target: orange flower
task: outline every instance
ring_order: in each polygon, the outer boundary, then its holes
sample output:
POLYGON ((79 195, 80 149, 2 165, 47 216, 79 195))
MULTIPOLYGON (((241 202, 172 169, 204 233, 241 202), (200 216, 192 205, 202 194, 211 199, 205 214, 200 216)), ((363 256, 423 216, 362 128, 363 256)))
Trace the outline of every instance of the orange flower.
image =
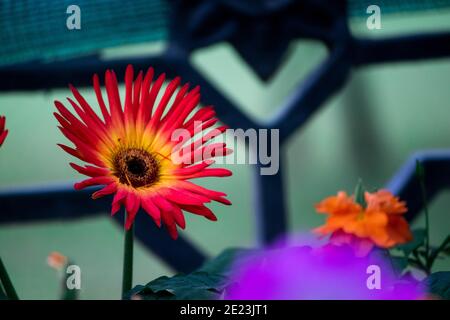
POLYGON ((47 258, 47 264, 52 268, 57 270, 61 270, 67 263, 68 260, 67 257, 58 252, 51 252, 47 258))
POLYGON ((94 75, 93 83, 101 115, 100 117, 75 88, 70 86, 75 100, 67 98, 75 112, 70 112, 60 101, 54 101, 58 112, 54 114, 60 124, 59 129, 74 144, 75 148, 64 145, 60 145, 63 150, 87 164, 83 166, 74 163, 70 164, 75 170, 89 178, 74 185, 77 190, 92 186, 104 186, 91 197, 95 199, 108 195, 113 195, 111 214, 116 214, 122 205, 127 209, 127 216, 125 226, 127 231, 131 226, 140 207, 160 226, 163 222, 172 238, 178 238, 177 226, 185 229, 185 218, 182 210, 203 216, 210 220, 216 220, 216 216, 204 205, 214 200, 227 205, 231 204, 224 193, 207 189, 189 181, 194 178, 231 176, 231 172, 223 168, 208 168, 215 162, 212 158, 229 154, 231 150, 226 147, 225 143, 209 143, 213 139, 225 131, 227 126, 222 126, 212 129, 197 140, 174 141, 173 134, 182 131, 193 137, 197 131, 209 129, 218 122, 214 109, 210 106, 195 110, 200 100, 199 86, 189 91, 188 83, 180 87, 180 78, 176 78, 170 82, 164 92, 160 95, 160 90, 165 80, 165 74, 160 75, 152 84, 154 72, 150 67, 145 75, 141 71, 135 80, 132 66, 128 66, 125 76, 125 99, 122 105, 115 72, 108 70, 104 76, 109 108, 103 97, 98 76, 94 75), (182 154, 182 162, 174 161, 172 155, 182 154))
POLYGON ((5 129, 5 124, 6 120, 4 116, 0 116, 0 146, 2 145, 6 138, 8 134, 8 130, 5 129))
POLYGON ((367 205, 364 207, 357 203, 353 197, 349 196, 344 192, 340 192, 335 196, 329 197, 316 205, 317 212, 328 214, 325 225, 313 230, 320 235, 332 234, 331 241, 335 241, 339 244, 346 243, 354 246, 356 243, 365 253, 368 248, 368 241, 381 248, 390 248, 398 244, 405 243, 413 239, 410 231, 409 226, 403 215, 407 210, 405 202, 401 201, 387 190, 381 190, 374 193, 365 192, 365 200, 367 205))

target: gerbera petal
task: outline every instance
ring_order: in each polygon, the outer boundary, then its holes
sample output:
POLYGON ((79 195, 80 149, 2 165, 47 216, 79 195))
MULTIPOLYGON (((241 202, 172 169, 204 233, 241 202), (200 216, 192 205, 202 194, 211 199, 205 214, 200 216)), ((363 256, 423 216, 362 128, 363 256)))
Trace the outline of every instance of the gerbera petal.
POLYGON ((195 184, 188 181, 181 181, 177 182, 178 187, 179 186, 194 193, 206 196, 207 197, 218 202, 220 202, 227 205, 231 205, 230 201, 224 198, 224 197, 228 195, 225 193, 212 190, 205 188, 195 184))
POLYGON ((180 103, 185 97, 189 89, 189 83, 187 83, 182 86, 182 87, 178 92, 174 101, 171 108, 168 111, 161 121, 162 122, 169 122, 172 120, 170 120, 173 115, 178 108, 178 107, 180 103))
MULTIPOLYGON (((66 107, 59 101, 55 101, 54 103, 56 107, 60 114, 57 118, 61 125, 65 128, 69 130, 74 132, 82 140, 86 141, 90 141, 96 138, 91 138, 92 136, 87 126, 81 121, 70 113, 66 107), (65 118, 65 121, 61 120, 65 118)), ((54 113, 55 115, 58 113, 54 113)))
POLYGON ((90 186, 102 185, 106 185, 111 183, 115 181, 114 180, 113 178, 109 176, 100 176, 96 177, 93 177, 80 182, 74 184, 74 188, 77 190, 80 190, 90 186))
POLYGON ((223 125, 216 128, 210 130, 206 135, 201 138, 201 144, 203 144, 209 141, 210 140, 215 138, 219 136, 226 131, 229 127, 225 125, 223 125))
POLYGON ((161 130, 167 132, 171 132, 175 128, 180 126, 180 120, 182 125, 185 119, 195 107, 198 103, 199 99, 199 87, 197 86, 192 90, 185 95, 177 104, 172 107, 170 111, 167 115, 163 120, 163 125, 161 126, 161 130), (183 114, 185 115, 183 119, 183 114))
POLYGON ((204 146, 202 150, 202 159, 205 160, 213 158, 224 157, 229 155, 232 154, 233 150, 232 149, 226 148, 226 144, 224 143, 219 143, 217 144, 212 144, 204 146))
POLYGON ((80 118, 82 120, 86 127, 91 128, 91 131, 94 130, 96 134, 101 128, 101 126, 96 123, 77 103, 70 98, 67 98, 67 99, 80 118))
MULTIPOLYGON (((66 127, 70 127, 71 125, 69 121, 68 121, 63 117, 59 114, 55 112, 52 114, 56 117, 57 121, 62 125, 60 126, 66 127)), ((2 131, 1 129, 0 131, 2 131)))
POLYGON ((160 210, 153 202, 151 198, 152 197, 142 197, 141 200, 141 204, 143 208, 152 218, 158 226, 159 228, 161 225, 161 215, 160 210))
POLYGON ((60 147, 65 151, 71 155, 81 160, 84 160, 82 156, 81 156, 77 150, 62 144, 56 144, 60 147))
POLYGON ((140 103, 141 89, 142 85, 143 73, 144 72, 140 71, 135 81, 133 91, 133 99, 132 106, 133 106, 132 110, 133 116, 133 120, 136 120, 139 107, 140 103))
MULTIPOLYGON (((81 122, 74 123, 67 125, 67 122, 62 122, 62 127, 76 136, 80 137, 80 140, 84 142, 85 143, 91 143, 96 144, 99 139, 101 134, 97 131, 95 130, 89 130, 87 125, 86 125, 81 122)), ((76 110, 80 110, 78 106, 75 106, 76 110)), ((70 103, 74 103, 73 101, 69 99, 70 103)))
POLYGON ((4 131, 5 128, 6 118, 5 116, 0 116, 0 131, 4 131))
POLYGON ((78 139, 78 137, 63 127, 59 127, 59 128, 64 135, 75 144, 76 147, 81 159, 85 161, 90 162, 100 167, 104 165, 102 161, 98 158, 97 154, 92 150, 92 146, 88 145, 87 142, 83 142, 82 140, 78 139))
POLYGON ((179 108, 181 110, 174 120, 168 125, 166 130, 167 132, 171 132, 176 128, 181 127, 185 121, 186 117, 191 113, 198 104, 200 101, 200 94, 197 94, 191 97, 186 97, 180 105, 179 108), (185 102, 185 103, 182 107, 183 102, 185 102))
POLYGON ((165 197, 158 193, 154 195, 152 199, 157 206, 163 211, 171 212, 173 210, 173 206, 170 202, 165 199, 165 197))
POLYGON ((102 129, 104 124, 84 98, 79 92, 76 88, 71 85, 69 85, 69 87, 73 94, 76 99, 80 105, 86 115, 87 119, 88 118, 96 124, 91 127, 102 129))
POLYGON ((203 129, 207 128, 206 123, 211 120, 216 120, 217 123, 217 119, 212 119, 214 118, 216 114, 214 108, 211 106, 206 106, 208 107, 204 107, 199 110, 185 123, 183 127, 188 130, 191 131, 194 127, 196 123, 201 124, 203 129))
POLYGON ((93 166, 87 166, 83 167, 78 165, 74 163, 70 163, 70 166, 80 173, 91 177, 96 177, 108 175, 110 173, 108 169, 95 167, 93 166))
POLYGON ((8 134, 8 130, 5 130, 5 128, 6 118, 4 116, 0 116, 0 146, 2 145, 6 138, 8 134))
POLYGON ((213 143, 196 149, 193 145, 194 151, 191 146, 180 149, 180 159, 181 163, 186 164, 193 164, 203 160, 212 159, 210 158, 226 155, 227 151, 225 143, 213 143))
POLYGON ((128 192, 125 202, 125 207, 127 212, 126 216, 125 229, 128 230, 130 229, 132 224, 139 209, 140 205, 140 198, 133 193, 135 192, 128 192))
POLYGON ((127 124, 129 122, 133 115, 132 105, 133 99, 133 75, 134 73, 132 65, 128 65, 126 69, 125 78, 125 103, 124 110, 125 120, 127 124))
POLYGON ((181 209, 175 204, 173 205, 173 209, 172 211, 174 219, 176 223, 181 229, 185 229, 186 225, 185 218, 183 214, 181 209))
POLYGON ((80 137, 82 141, 88 141, 86 142, 95 141, 98 139, 92 133, 85 125, 80 122, 72 124, 59 114, 55 112, 54 115, 62 127, 66 128, 69 131, 75 135, 80 137))
POLYGON ((4 130, 4 131, 0 133, 0 147, 3 144, 8 134, 8 130, 4 130))
POLYGON ((216 161, 213 160, 207 160, 200 163, 186 167, 183 167, 175 169, 173 172, 174 175, 190 175, 198 172, 203 170, 208 167, 216 161))
POLYGON ((212 211, 208 208, 204 206, 196 206, 188 205, 184 205, 180 207, 182 208, 182 209, 192 213, 195 214, 203 216, 208 219, 212 221, 217 221, 217 218, 212 211))
POLYGON ((223 177, 230 176, 233 174, 230 170, 222 168, 212 168, 208 169, 203 169, 205 170, 190 175, 184 176, 180 176, 180 179, 191 179, 205 177, 223 177))
POLYGON ((168 231, 172 239, 177 239, 178 235, 176 224, 174 219, 171 213, 171 211, 161 211, 162 220, 168 231))
POLYGON ((144 127, 147 121, 150 117, 152 108, 149 101, 151 83, 154 75, 154 70, 150 67, 147 71, 143 81, 141 97, 139 108, 137 115, 137 125, 144 127))
POLYGON ((107 70, 105 74, 105 83, 111 114, 112 125, 122 132, 124 131, 123 124, 124 120, 123 113, 121 105, 117 82, 116 78, 113 72, 107 70))
POLYGON ((112 204, 111 215, 112 215, 116 214, 119 210, 124 200, 125 199, 126 199, 128 193, 125 189, 119 188, 113 199, 112 204))
POLYGON ((106 125, 109 126, 111 122, 111 117, 110 115, 103 99, 102 93, 101 91, 99 78, 97 74, 94 74, 93 79, 93 85, 97 100, 99 104, 101 112, 103 116, 106 125))
POLYGON ((173 188, 168 188, 164 189, 164 196, 172 202, 177 204, 198 205, 202 205, 205 203, 211 202, 209 198, 201 195, 197 195, 181 189, 174 188, 172 187, 173 188))
POLYGON ((96 199, 115 193, 117 190, 117 184, 114 182, 108 185, 100 190, 93 193, 92 195, 92 199, 96 199))
POLYGON ((159 76, 155 82, 151 87, 148 97, 147 101, 145 103, 147 109, 148 107, 148 118, 145 119, 146 121, 152 118, 152 113, 154 105, 155 102, 158 94, 165 80, 165 73, 164 73, 159 76))
POLYGON ((170 99, 178 86, 180 82, 180 79, 181 78, 177 77, 171 81, 167 87, 162 98, 161 99, 149 123, 149 126, 153 127, 157 127, 159 124, 164 111, 170 99))

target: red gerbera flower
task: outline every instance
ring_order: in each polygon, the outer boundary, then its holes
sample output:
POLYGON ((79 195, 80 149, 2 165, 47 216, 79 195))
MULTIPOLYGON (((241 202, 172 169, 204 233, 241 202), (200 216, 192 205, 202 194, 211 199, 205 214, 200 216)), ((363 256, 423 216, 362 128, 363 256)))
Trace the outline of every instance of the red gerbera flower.
POLYGON ((114 194, 111 214, 116 214, 122 205, 127 209, 126 230, 130 228, 140 206, 150 215, 159 227, 163 221, 173 239, 177 238, 177 226, 185 229, 185 220, 182 210, 203 216, 213 221, 217 220, 214 214, 204 205, 212 200, 230 205, 225 193, 206 189, 187 180, 196 178, 231 176, 231 171, 221 168, 208 168, 213 162, 212 157, 228 154, 231 150, 227 149, 224 143, 205 144, 225 130, 225 126, 216 128, 196 141, 192 139, 181 144, 171 137, 176 129, 185 129, 193 136, 200 126, 204 129, 210 128, 218 122, 213 107, 209 106, 195 111, 200 99, 199 86, 189 91, 189 85, 185 84, 180 89, 180 78, 176 78, 170 82, 160 98, 158 94, 166 76, 161 74, 152 84, 154 72, 150 67, 145 75, 141 71, 134 81, 133 67, 128 66, 125 76, 125 102, 122 108, 116 77, 114 71, 105 71, 105 84, 109 107, 105 105, 97 74, 93 78, 93 85, 102 115, 100 118, 75 88, 69 86, 77 102, 67 98, 78 116, 71 113, 58 101, 54 101, 58 112, 54 114, 59 122, 62 133, 74 144, 76 148, 60 145, 67 153, 91 165, 80 166, 74 163, 69 164, 78 172, 91 177, 74 185, 77 190, 96 185, 104 185, 102 189, 93 193, 92 198, 96 199, 106 195, 114 194), (192 159, 191 163, 176 163, 171 156, 177 152, 182 154, 184 159, 192 159), (210 159, 198 159, 198 155, 202 153, 209 148, 210 159))
POLYGON ((8 134, 8 130, 5 129, 6 118, 4 116, 0 116, 0 146, 2 145, 6 138, 8 134))

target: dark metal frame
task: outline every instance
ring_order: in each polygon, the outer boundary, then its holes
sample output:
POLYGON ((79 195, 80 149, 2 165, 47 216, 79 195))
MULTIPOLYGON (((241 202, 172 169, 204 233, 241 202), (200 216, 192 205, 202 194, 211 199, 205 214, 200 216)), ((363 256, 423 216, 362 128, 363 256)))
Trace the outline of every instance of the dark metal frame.
MULTIPOLYGON (((69 81, 79 86, 89 86, 93 73, 102 73, 108 68, 122 74, 130 62, 137 69, 146 69, 150 65, 172 77, 179 75, 202 87, 202 100, 215 105, 219 118, 233 128, 256 128, 279 129, 281 146, 297 130, 302 127, 327 99, 344 86, 352 69, 375 64, 450 57, 450 32, 421 34, 373 40, 356 38, 349 32, 347 24, 346 2, 342 0, 329 2, 323 0, 291 1, 287 0, 271 1, 272 6, 259 5, 257 0, 250 4, 238 1, 173 0, 173 14, 168 47, 160 56, 104 61, 97 56, 47 64, 31 63, 0 68, 0 91, 52 89, 58 87, 66 87, 69 81), (263 79, 269 78, 276 70, 289 43, 296 38, 310 38, 323 42, 329 50, 329 56, 287 97, 278 114, 265 123, 251 119, 206 80, 189 62, 189 55, 193 50, 222 41, 229 41, 263 79), (266 32, 263 37, 258 37, 259 32, 266 32)), ((70 219, 102 212, 109 206, 110 199, 90 200, 91 190, 74 191, 71 186, 64 186, 0 192, 0 206, 6 214, 0 215, 0 223, 55 219, 70 219)), ((430 198, 443 189, 450 187, 450 151, 417 154, 401 169, 388 186, 393 191, 407 201, 409 208, 408 219, 412 219, 422 209, 419 184, 415 181, 413 163, 417 157, 423 162, 427 173, 426 183, 430 198)), ((282 170, 274 176, 260 176, 258 163, 255 167, 255 198, 259 237, 261 243, 268 243, 287 230, 282 170)), ((203 263, 205 255, 183 237, 174 242, 165 233, 154 226, 145 214, 137 214, 136 234, 140 241, 177 271, 189 272, 203 263)))

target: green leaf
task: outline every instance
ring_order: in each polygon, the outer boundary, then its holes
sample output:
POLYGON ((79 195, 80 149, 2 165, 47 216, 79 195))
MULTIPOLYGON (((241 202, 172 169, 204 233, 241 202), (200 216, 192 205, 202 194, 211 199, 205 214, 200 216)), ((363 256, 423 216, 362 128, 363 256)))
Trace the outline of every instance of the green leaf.
POLYGON ((129 299, 136 295, 144 299, 153 300, 161 299, 168 300, 181 300, 192 299, 197 300, 210 299, 219 299, 228 283, 228 278, 224 276, 216 274, 212 274, 205 272, 195 272, 187 275, 181 274, 170 277, 163 276, 156 279, 143 286, 137 286, 127 293, 125 297, 129 299))
POLYGON ((19 298, 9 275, 3 262, 0 256, 0 282, 7 297, 12 300, 19 300, 19 298))
POLYGON ((442 254, 446 256, 450 256, 450 246, 446 247, 442 252, 442 254))
POLYGON ((422 228, 414 230, 413 231, 413 239, 409 242, 408 243, 397 246, 396 248, 402 251, 407 258, 413 251, 417 249, 424 244, 426 236, 426 230, 422 228))
POLYGON ((450 300, 450 272, 436 272, 427 277, 424 281, 428 289, 428 292, 442 299, 450 300))
POLYGON ((226 279, 224 276, 214 274, 210 274, 206 272, 196 272, 186 275, 181 274, 170 278, 166 277, 161 277, 153 281, 145 286, 155 292, 166 290, 171 290, 174 292, 181 289, 188 288, 195 288, 208 290, 211 289, 221 289, 226 279))
POLYGON ((450 236, 449 234, 439 247, 438 251, 443 253, 445 255, 450 255, 450 236))
POLYGON ((391 256, 391 259, 395 269, 397 272, 402 273, 408 266, 408 259, 405 257, 391 256))
POLYGON ((219 299, 222 295, 227 285, 229 284, 228 277, 235 263, 241 263, 247 261, 261 250, 255 249, 250 249, 232 248, 224 251, 221 254, 205 263, 198 271, 187 275, 180 274, 170 278, 165 276, 156 279, 150 282, 146 285, 140 285, 136 286, 124 296, 125 299, 130 299, 136 296, 143 299, 155 300, 162 299, 167 300, 200 299, 219 299))
POLYGON ((8 300, 8 297, 6 295, 6 293, 5 293, 1 283, 0 281, 0 301, 3 300, 8 300))
POLYGON ((242 262, 247 261, 260 251, 256 249, 249 249, 231 248, 224 251, 215 258, 210 260, 201 267, 200 270, 208 273, 217 274, 228 276, 234 263, 238 261, 242 263, 242 262))
POLYGON ((431 250, 431 253, 429 261, 430 267, 431 268, 436 259, 440 257, 440 256, 444 256, 449 255, 450 247, 450 236, 449 234, 443 242, 442 242, 440 246, 431 250))

